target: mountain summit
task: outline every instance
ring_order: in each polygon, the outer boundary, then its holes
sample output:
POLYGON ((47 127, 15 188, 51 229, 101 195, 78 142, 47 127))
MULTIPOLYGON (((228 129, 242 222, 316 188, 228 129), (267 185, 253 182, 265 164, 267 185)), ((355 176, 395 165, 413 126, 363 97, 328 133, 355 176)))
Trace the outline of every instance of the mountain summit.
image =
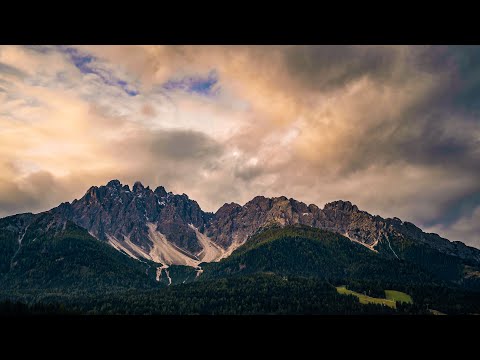
MULTIPOLYGON (((452 281, 469 281, 475 277, 480 266, 480 250, 467 246, 460 242, 452 242, 437 235, 424 232, 413 224, 394 218, 384 218, 359 210, 357 206, 348 201, 339 200, 326 204, 323 209, 313 204, 309 205, 284 196, 269 198, 258 195, 243 206, 235 203, 224 204, 216 213, 203 212, 198 203, 184 194, 180 195, 169 192, 159 185, 154 191, 137 180, 131 189, 117 180, 112 180, 103 186, 90 188, 81 199, 65 203, 45 213, 54 215, 58 222, 69 221, 88 231, 90 235, 132 258, 142 261, 152 261, 163 266, 184 265, 200 269, 199 264, 218 261, 225 258, 255 235, 266 229, 293 226, 305 226, 333 232, 348 238, 352 242, 384 257, 397 261, 408 261, 423 267, 434 268, 452 281)), ((15 224, 19 233, 28 232, 28 224, 42 214, 19 217, 15 224)))
POLYGON ((160 186, 153 191, 138 181, 134 183, 132 189, 116 180, 112 180, 105 186, 91 187, 83 197, 70 203, 65 203, 51 211, 58 214, 86 229, 96 238, 107 242, 117 249, 135 258, 144 258, 165 264, 180 264, 193 266, 203 259, 201 252, 203 248, 198 239, 197 232, 204 228, 208 220, 208 215, 202 211, 197 203, 184 195, 175 195, 160 186))

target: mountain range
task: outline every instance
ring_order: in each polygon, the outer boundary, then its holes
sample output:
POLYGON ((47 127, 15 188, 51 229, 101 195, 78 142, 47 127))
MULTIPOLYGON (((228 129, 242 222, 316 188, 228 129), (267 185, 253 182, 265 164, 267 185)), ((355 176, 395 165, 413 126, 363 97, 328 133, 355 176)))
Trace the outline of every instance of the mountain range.
POLYGON ((421 285, 448 288, 477 293, 480 289, 480 250, 456 241, 452 242, 436 234, 426 233, 411 223, 395 218, 385 218, 362 211, 348 201, 341 200, 329 203, 322 208, 282 196, 271 198, 257 196, 243 206, 235 203, 225 204, 214 213, 203 211, 197 203, 185 194, 173 194, 161 186, 153 190, 137 181, 131 188, 116 179, 103 186, 90 188, 83 197, 38 214, 19 214, 0 219, 0 281, 6 294, 13 294, 8 289, 26 292, 36 289, 66 289, 70 292, 83 290, 148 289, 157 286, 194 283, 191 285, 238 276, 260 276, 268 275, 321 279, 328 282, 361 282, 366 286, 381 286, 411 287, 411 293, 421 285))
POLYGON ((437 235, 424 232, 413 224, 396 218, 390 219, 372 215, 359 209, 348 201, 337 201, 329 203, 322 209, 317 206, 282 197, 267 198, 262 196, 257 196, 242 206, 235 203, 225 204, 215 213, 204 212, 197 203, 185 194, 177 195, 166 191, 164 187, 160 186, 153 190, 136 181, 132 189, 116 180, 112 180, 105 186, 91 187, 82 198, 71 203, 64 203, 48 212, 70 221, 86 229, 96 238, 109 243, 118 250, 122 251, 133 257, 144 258, 169 265, 196 265, 201 262, 209 262, 218 260, 227 256, 234 250, 246 242, 248 238, 259 230, 274 225, 282 226, 299 224, 336 232, 374 251, 380 252, 388 256, 398 257, 401 250, 398 246, 398 242, 410 239, 422 244, 428 245, 442 253, 458 257, 466 261, 480 264, 480 250, 466 245, 458 241, 452 242, 437 235))

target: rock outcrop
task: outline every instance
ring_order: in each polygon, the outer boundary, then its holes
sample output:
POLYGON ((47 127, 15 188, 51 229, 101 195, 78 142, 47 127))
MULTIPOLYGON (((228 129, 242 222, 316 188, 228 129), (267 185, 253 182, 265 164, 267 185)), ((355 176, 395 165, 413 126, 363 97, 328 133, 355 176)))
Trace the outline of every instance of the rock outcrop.
POLYGON ((196 234, 189 224, 203 230, 208 215, 203 212, 195 201, 189 199, 187 195, 175 195, 165 190, 162 186, 158 187, 153 191, 148 187, 144 187, 140 182, 136 182, 131 190, 128 185, 123 185, 117 180, 112 180, 105 186, 91 187, 83 197, 70 203, 63 203, 51 211, 61 215, 88 230, 92 235, 101 240, 108 241, 111 236, 121 242, 127 240, 140 248, 147 253, 152 249, 153 245, 149 235, 150 228, 149 224, 155 224, 155 230, 161 233, 172 243, 180 249, 191 255, 195 255, 202 250, 197 240, 196 234))

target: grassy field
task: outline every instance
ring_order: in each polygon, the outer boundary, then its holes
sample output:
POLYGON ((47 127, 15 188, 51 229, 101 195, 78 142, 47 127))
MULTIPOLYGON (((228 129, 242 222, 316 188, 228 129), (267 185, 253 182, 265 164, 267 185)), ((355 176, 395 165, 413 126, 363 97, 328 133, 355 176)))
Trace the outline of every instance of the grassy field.
POLYGON ((401 302, 413 304, 413 301, 410 295, 407 294, 399 291, 391 290, 385 290, 386 298, 386 299, 401 302))
POLYGON ((382 304, 388 306, 392 308, 396 308, 396 304, 395 300, 389 299, 376 298, 368 296, 365 295, 354 291, 349 290, 344 286, 338 286, 340 287, 336 287, 338 293, 348 295, 352 295, 357 296, 361 304, 369 304, 367 303, 382 304))
POLYGON ((363 294, 353 291, 347 289, 346 286, 340 286, 336 288, 338 293, 348 295, 352 295, 356 296, 359 300, 361 304, 373 303, 376 304, 382 304, 388 306, 392 308, 396 308, 396 302, 413 303, 411 296, 405 293, 399 291, 391 290, 385 290, 386 298, 378 298, 367 296, 363 294))

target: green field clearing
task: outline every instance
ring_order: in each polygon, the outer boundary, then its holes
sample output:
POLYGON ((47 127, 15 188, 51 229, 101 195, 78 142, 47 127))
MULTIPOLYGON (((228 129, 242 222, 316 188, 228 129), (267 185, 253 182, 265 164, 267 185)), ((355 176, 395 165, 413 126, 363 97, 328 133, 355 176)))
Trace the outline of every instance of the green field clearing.
POLYGON ((367 296, 363 294, 353 291, 347 289, 346 286, 340 286, 336 288, 338 293, 348 295, 352 295, 356 296, 359 300, 361 304, 369 304, 367 303, 382 304, 388 306, 392 308, 396 308, 396 302, 414 303, 411 296, 405 293, 399 291, 391 290, 385 290, 386 298, 378 298, 367 296))
POLYGON ((338 293, 348 295, 352 295, 357 296, 361 304, 369 304, 367 303, 382 304, 388 306, 392 308, 396 308, 396 302, 393 300, 378 298, 371 297, 354 291, 349 290, 344 286, 338 286, 340 287, 336 287, 338 293))
POLYGON ((403 292, 392 290, 386 290, 385 289, 386 299, 401 302, 412 304, 413 302, 411 296, 403 292))

